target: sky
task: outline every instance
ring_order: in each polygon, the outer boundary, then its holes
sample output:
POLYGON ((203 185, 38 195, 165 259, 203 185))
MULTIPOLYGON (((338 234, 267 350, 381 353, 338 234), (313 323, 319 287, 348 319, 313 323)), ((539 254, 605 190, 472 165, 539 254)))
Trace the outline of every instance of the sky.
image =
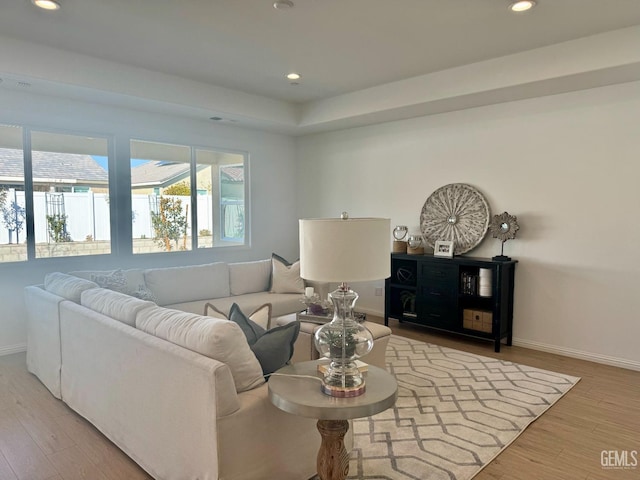
MULTIPOLYGON (((92 158, 106 171, 108 171, 108 158, 105 156, 99 156, 93 155, 92 158)), ((131 162, 132 167, 135 167, 143 164, 148 162, 148 160, 134 159, 132 159, 131 162)))

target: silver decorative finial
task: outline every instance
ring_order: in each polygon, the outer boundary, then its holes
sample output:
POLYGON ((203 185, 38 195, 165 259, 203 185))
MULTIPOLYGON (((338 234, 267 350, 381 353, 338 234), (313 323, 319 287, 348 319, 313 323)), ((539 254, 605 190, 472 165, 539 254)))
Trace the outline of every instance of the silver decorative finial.
POLYGON ((343 211, 340 218, 344 220, 349 218, 348 212, 344 211, 343 211))

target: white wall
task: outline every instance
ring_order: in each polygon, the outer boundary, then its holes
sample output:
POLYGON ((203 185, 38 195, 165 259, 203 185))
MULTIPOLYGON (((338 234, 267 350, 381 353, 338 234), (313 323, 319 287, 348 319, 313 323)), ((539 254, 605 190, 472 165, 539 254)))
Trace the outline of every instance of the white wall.
MULTIPOLYGON (((419 215, 425 200, 436 188, 449 183, 470 183, 484 193, 494 214, 506 211, 517 216, 521 227, 517 239, 505 244, 505 253, 520 261, 516 270, 514 341, 528 346, 640 369, 640 234, 639 209, 640 149, 640 82, 618 85, 304 137, 298 139, 299 185, 299 216, 336 216, 345 209, 353 216, 390 216, 393 225, 404 224, 419 232, 419 215)), ((373 296, 374 287, 383 283, 361 285, 359 305, 365 310, 383 312, 383 298, 373 296)), ((482 244, 468 255, 490 257, 500 252, 498 240, 486 237, 482 244)))
POLYGON ((204 249, 189 253, 159 254, 113 257, 57 258, 7 264, 0 263, 0 354, 20 350, 26 344, 25 311, 23 300, 23 289, 25 285, 41 283, 47 272, 91 268, 102 269, 123 267, 175 265, 219 261, 239 261, 266 258, 274 251, 288 258, 297 256, 297 216, 295 204, 295 146, 292 138, 284 135, 265 133, 254 130, 218 125, 207 122, 86 103, 65 99, 0 90, 0 123, 25 124, 37 127, 52 127, 78 132, 111 134, 115 137, 118 162, 125 169, 129 169, 129 159, 122 152, 128 152, 128 140, 130 136, 143 139, 244 151, 249 152, 249 168, 252 247, 243 250, 215 249, 204 249))

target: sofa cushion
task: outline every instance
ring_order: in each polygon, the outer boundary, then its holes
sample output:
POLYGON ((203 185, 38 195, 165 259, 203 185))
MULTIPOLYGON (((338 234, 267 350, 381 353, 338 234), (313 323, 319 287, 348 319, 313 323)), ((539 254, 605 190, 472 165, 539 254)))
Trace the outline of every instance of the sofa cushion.
POLYGON ((60 272, 53 272, 45 275, 44 288, 51 293, 72 301, 79 304, 81 300, 81 295, 83 291, 94 288, 98 288, 98 285, 94 282, 60 272))
POLYGON ((229 264, 230 290, 231 295, 239 295, 264 291, 268 291, 271 278, 271 259, 250 262, 232 263, 229 264))
POLYGON ((151 269, 143 271, 146 285, 156 298, 158 305, 166 305, 206 299, 212 299, 230 296, 229 279, 229 269, 227 264, 219 262, 211 264, 151 269))
POLYGON ((294 349, 294 345, 299 333, 300 327, 300 322, 296 321, 283 326, 281 326, 268 330, 261 336, 257 340, 251 347, 252 352, 254 353, 262 367, 263 374, 267 375, 272 373, 286 365, 292 357, 294 349))
POLYGON ((153 302, 143 300, 115 291, 103 288, 96 288, 83 291, 81 295, 81 305, 114 319, 122 322, 130 326, 135 327, 135 321, 137 313, 143 309, 157 306, 153 302))
POLYGON ((158 307, 150 307, 138 312, 136 318, 136 327, 143 331, 229 365, 238 393, 260 386, 264 381, 260 364, 250 348, 242 331, 238 325, 231 321, 158 307))
POLYGON ((274 253, 272 256, 272 271, 270 293, 303 293, 305 287, 303 279, 300 276, 300 264, 299 260, 291 264, 289 263, 283 258, 274 253))

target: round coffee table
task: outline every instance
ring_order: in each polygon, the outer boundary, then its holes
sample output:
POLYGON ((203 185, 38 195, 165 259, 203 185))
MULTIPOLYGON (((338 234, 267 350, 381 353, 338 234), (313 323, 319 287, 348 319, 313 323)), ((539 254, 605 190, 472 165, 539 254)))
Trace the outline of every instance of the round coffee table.
POLYGON ((298 363, 284 367, 276 372, 269 380, 269 396, 272 403, 281 410, 296 415, 318 419, 317 427, 323 439, 317 456, 317 472, 320 480, 345 480, 349 469, 349 455, 344 446, 344 437, 349 428, 348 419, 370 416, 383 411, 394 405, 397 397, 397 383, 395 377, 383 369, 370 365, 365 375, 366 391, 360 396, 348 398, 339 398, 326 395, 321 391, 321 375, 316 371, 321 360, 298 363), (298 375, 316 377, 317 379, 298 377, 298 375))

